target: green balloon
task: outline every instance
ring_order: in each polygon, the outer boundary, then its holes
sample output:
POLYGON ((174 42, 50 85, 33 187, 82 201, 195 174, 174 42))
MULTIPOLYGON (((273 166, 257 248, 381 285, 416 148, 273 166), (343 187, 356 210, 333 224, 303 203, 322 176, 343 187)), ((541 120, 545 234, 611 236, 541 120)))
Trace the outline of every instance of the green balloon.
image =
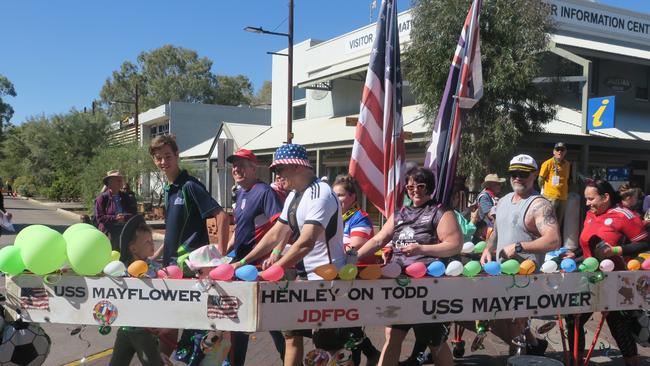
POLYGON ((14 246, 6 246, 0 250, 0 271, 6 273, 10 275, 16 275, 22 273, 25 269, 25 265, 21 257, 21 248, 14 246))
POLYGON ((488 244, 484 241, 479 241, 475 246, 473 252, 476 253, 482 253, 486 247, 487 245, 488 244))
POLYGON ((57 270, 62 266, 66 259, 66 243, 62 235, 58 232, 46 226, 40 225, 31 225, 20 231, 16 237, 15 242, 15 246, 20 248, 21 256, 23 262, 28 270, 38 275, 45 275, 57 270))
POLYGON ((356 266, 352 264, 345 264, 339 271, 339 277, 343 280, 353 280, 357 277, 358 270, 356 266))
POLYGON ((109 239, 102 233, 95 229, 80 229, 66 235, 67 249, 67 255, 71 267, 77 274, 87 276, 92 276, 102 272, 103 268, 111 261, 111 245, 109 239))
POLYGON ((90 229, 97 230, 94 226, 86 223, 77 223, 70 226, 65 230, 63 234, 64 236, 65 237, 76 231, 84 229, 90 229))
POLYGON ((597 259, 593 257, 587 257, 583 262, 579 267, 580 267, 580 271, 585 272, 593 272, 599 267, 599 263, 597 259))
POLYGON ((518 273, 520 268, 520 265, 518 261, 514 259, 511 259, 506 261, 501 264, 501 269, 502 273, 508 274, 510 275, 514 275, 518 273))
POLYGON ((477 275, 481 270, 481 266, 479 261, 473 260, 464 265, 463 275, 466 277, 473 277, 477 275))

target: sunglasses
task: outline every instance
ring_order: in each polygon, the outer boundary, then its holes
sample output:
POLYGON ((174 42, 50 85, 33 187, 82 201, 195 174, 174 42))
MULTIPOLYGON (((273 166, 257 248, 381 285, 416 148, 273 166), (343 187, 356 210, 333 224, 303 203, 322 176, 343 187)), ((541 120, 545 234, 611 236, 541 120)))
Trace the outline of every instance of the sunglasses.
POLYGON ((556 148, 553 150, 558 151, 566 151, 566 149, 564 148, 556 148))
POLYGON ((522 179, 526 179, 530 176, 530 172, 520 171, 513 171, 509 172, 511 179, 515 179, 519 178, 522 179))
POLYGON ((426 190, 427 186, 425 183, 418 183, 420 184, 410 185, 406 185, 406 189, 411 192, 417 190, 426 190))

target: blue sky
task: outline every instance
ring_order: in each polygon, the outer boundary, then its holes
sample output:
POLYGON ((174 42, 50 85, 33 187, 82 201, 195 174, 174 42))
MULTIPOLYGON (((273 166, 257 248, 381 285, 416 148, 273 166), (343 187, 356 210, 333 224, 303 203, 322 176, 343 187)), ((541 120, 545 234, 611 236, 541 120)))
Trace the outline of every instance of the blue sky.
MULTIPOLYGON (((271 80, 271 58, 265 51, 275 51, 286 47, 286 38, 248 33, 241 30, 246 26, 261 26, 269 30, 286 32, 287 0, 249 0, 135 1, 117 0, 107 1, 69 0, 65 1, 27 0, 0 1, 3 25, 0 46, 0 72, 15 84, 18 96, 4 99, 16 109, 12 123, 18 124, 31 115, 62 113, 74 108, 90 107, 92 100, 97 98, 104 81, 126 60, 135 61, 138 54, 167 44, 189 48, 213 60, 213 73, 229 75, 243 74, 250 78, 257 90, 265 80, 271 80)), ((327 39, 369 24, 371 0, 295 0, 295 42, 309 38, 327 39)), ((650 0, 601 0, 605 4, 650 13, 650 0)), ((408 9, 411 2, 403 0, 399 2, 399 11, 408 9)))

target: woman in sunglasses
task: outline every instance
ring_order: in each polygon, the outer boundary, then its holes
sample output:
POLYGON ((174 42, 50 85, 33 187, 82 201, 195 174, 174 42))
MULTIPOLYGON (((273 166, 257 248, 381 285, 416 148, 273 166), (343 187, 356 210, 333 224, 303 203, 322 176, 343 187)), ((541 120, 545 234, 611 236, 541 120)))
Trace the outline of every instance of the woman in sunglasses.
MULTIPOLYGON (((580 237, 580 248, 575 255, 582 254, 585 258, 593 256, 599 259, 608 258, 615 262, 615 270, 626 270, 625 257, 633 257, 637 254, 648 249, 647 232, 641 217, 620 204, 622 198, 613 188, 610 183, 604 180, 588 180, 584 193, 588 210, 580 237)), ((614 338, 623 356, 626 365, 636 365, 639 363, 637 345, 630 332, 631 326, 636 321, 635 317, 628 312, 610 311, 606 316, 607 323, 614 338)), ((584 349, 584 324, 591 317, 591 313, 586 313, 567 318, 568 329, 574 330, 574 318, 579 320, 578 346, 581 353, 584 349)), ((573 348, 574 331, 569 331, 569 345, 573 348)))
MULTIPOLYGON (((412 205, 403 208, 390 217, 380 232, 366 242, 358 253, 359 259, 371 255, 387 243, 392 252, 386 259, 390 262, 395 262, 405 267, 417 261, 427 264, 437 258, 448 258, 459 254, 462 247, 462 234, 452 211, 431 199, 434 188, 434 176, 430 170, 423 168, 416 168, 408 171, 406 176, 408 197, 412 200, 412 205)), ((385 328, 386 339, 379 364, 384 365, 397 365, 403 341, 408 331, 413 328, 417 342, 427 344, 432 350, 433 360, 436 365, 453 365, 453 359, 448 346, 439 347, 446 341, 447 329, 443 323, 430 323, 426 324, 393 325, 385 328)))

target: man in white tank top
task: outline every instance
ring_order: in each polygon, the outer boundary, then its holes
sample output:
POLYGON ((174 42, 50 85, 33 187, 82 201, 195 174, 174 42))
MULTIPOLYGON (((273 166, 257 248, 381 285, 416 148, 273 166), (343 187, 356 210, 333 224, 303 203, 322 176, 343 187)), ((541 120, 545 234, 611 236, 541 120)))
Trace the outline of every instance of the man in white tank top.
MULTIPOLYGON (((542 265, 544 254, 560 247, 561 239, 559 227, 552 204, 535 191, 534 184, 538 174, 538 166, 536 162, 531 156, 522 154, 514 157, 510 162, 509 169, 510 181, 513 191, 500 199, 497 205, 495 225, 481 258, 481 265, 493 260, 516 259, 520 262, 527 258, 535 261, 538 268, 542 265)), ((495 321, 492 327, 493 332, 511 346, 511 351, 515 350, 511 343, 514 337, 519 336, 526 327, 527 318, 495 321)), ((537 348, 537 341, 531 334, 527 334, 526 338, 529 343, 530 350, 537 348)))

